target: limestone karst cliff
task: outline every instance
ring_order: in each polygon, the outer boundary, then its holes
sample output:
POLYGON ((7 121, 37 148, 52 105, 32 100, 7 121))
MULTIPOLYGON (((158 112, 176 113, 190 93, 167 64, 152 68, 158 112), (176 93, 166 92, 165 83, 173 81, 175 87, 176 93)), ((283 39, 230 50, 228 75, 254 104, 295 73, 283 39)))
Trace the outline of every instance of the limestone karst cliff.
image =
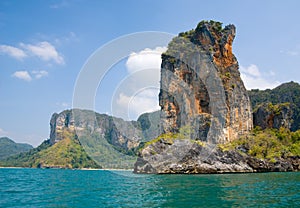
POLYGON ((52 145, 64 140, 69 133, 73 134, 84 148, 88 155, 104 168, 133 168, 133 165, 136 160, 136 152, 140 145, 140 144, 156 137, 160 134, 159 129, 157 124, 159 120, 159 112, 141 114, 137 121, 125 121, 125 120, 104 114, 100 114, 89 110, 73 109, 63 111, 58 114, 54 113, 50 121, 50 144, 52 145))
POLYGON ((223 153, 217 148, 217 144, 224 144, 235 140, 249 132, 253 125, 251 104, 248 94, 240 77, 238 62, 232 51, 232 44, 235 37, 235 25, 229 25, 223 28, 221 23, 213 21, 201 21, 194 30, 181 33, 170 42, 167 50, 162 56, 159 103, 161 107, 161 123, 163 134, 155 140, 148 142, 140 152, 134 171, 138 173, 184 173, 253 172, 252 166, 236 158, 242 158, 239 154, 234 160, 228 153, 223 153))
POLYGON ((136 126, 139 125, 135 122, 128 122, 121 119, 110 116, 103 114, 99 114, 92 111, 84 110, 75 109, 71 110, 66 110, 58 114, 54 113, 50 121, 50 142, 53 144, 63 139, 63 130, 74 132, 78 136, 92 134, 96 134, 105 139, 110 143, 116 147, 122 148, 125 150, 131 150, 137 147, 142 139, 141 130, 136 126))
POLYGON ((162 126, 164 132, 178 132, 181 126, 191 126, 191 138, 209 142, 214 144, 229 142, 248 132, 252 127, 252 114, 250 101, 246 90, 240 76, 239 67, 238 62, 232 51, 232 44, 236 33, 234 25, 229 25, 223 28, 221 23, 212 21, 203 21, 198 24, 195 30, 181 33, 170 42, 168 46, 168 50, 162 55, 161 76, 161 88, 159 99, 162 112, 162 126))
POLYGON ((255 124, 267 129, 263 130, 255 129, 251 131, 253 127, 252 109, 248 93, 240 77, 238 62, 232 51, 232 45, 235 35, 235 25, 229 25, 223 28, 221 23, 212 21, 201 21, 195 30, 181 33, 170 42, 167 51, 162 55, 161 76, 161 89, 159 97, 163 134, 151 141, 147 142, 139 152, 139 156, 134 168, 134 173, 210 173, 243 172, 288 171, 296 171, 300 169, 299 160, 299 132, 291 132, 287 129, 268 129, 269 128, 291 127, 293 115, 299 115, 291 113, 290 104, 263 104, 255 109, 255 124), (265 111, 265 106, 271 108, 265 111))

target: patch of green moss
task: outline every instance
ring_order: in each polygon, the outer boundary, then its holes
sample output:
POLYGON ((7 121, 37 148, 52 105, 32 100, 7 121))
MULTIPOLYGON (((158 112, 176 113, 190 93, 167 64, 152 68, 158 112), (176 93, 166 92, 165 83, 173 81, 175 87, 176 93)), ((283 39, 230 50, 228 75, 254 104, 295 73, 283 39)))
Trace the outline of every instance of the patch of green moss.
POLYGON ((144 144, 143 148, 158 142, 161 140, 162 140, 166 143, 173 144, 175 139, 179 138, 178 137, 177 134, 172 133, 168 132, 170 133, 166 133, 162 134, 156 138, 149 141, 144 144))
POLYGON ((194 143, 200 146, 205 147, 206 146, 206 142, 204 142, 200 140, 192 140, 193 142, 194 143))
POLYGON ((192 131, 191 127, 187 125, 180 128, 178 133, 172 133, 170 132, 162 134, 156 138, 145 143, 140 149, 140 150, 148 146, 163 140, 164 143, 173 144, 175 140, 182 139, 187 139, 194 143, 199 145, 201 146, 205 146, 206 144, 205 142, 195 139, 197 140, 194 140, 190 139, 191 135, 191 131, 192 131))
POLYGON ((226 72, 225 74, 225 78, 226 76, 229 80, 231 77, 231 76, 230 72, 226 72))

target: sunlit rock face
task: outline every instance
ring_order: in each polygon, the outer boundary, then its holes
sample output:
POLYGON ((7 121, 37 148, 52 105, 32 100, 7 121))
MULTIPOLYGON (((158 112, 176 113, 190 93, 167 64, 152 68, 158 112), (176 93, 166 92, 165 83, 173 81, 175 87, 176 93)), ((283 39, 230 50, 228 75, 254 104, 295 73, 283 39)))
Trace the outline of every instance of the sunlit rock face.
POLYGON ((136 148, 139 144, 142 139, 141 136, 141 132, 140 128, 135 127, 139 125, 135 122, 125 121, 123 119, 117 118, 103 114, 99 114, 92 111, 84 110, 74 109, 72 110, 66 110, 58 114, 57 113, 53 114, 50 123, 50 143, 52 144, 56 143, 61 140, 64 139, 66 132, 74 133, 77 137, 81 138, 86 137, 91 135, 95 135, 100 138, 106 140, 115 147, 121 148, 127 151, 136 148))
POLYGON ((238 62, 232 51, 232 45, 236 32, 235 25, 229 25, 223 28, 221 23, 212 21, 203 21, 198 24, 197 29, 181 33, 170 42, 168 46, 168 50, 162 55, 161 76, 161 88, 159 98, 162 114, 161 120, 163 132, 178 132, 181 127, 188 126, 192 129, 190 135, 191 139, 196 139, 216 144, 229 142, 248 132, 253 127, 251 104, 246 90, 240 76, 239 67, 238 62))

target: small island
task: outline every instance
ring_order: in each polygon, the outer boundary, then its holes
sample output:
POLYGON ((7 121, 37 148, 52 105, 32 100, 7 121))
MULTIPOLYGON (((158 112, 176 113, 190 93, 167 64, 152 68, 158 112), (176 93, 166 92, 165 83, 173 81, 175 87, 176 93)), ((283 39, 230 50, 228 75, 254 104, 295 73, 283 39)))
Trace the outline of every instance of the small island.
POLYGON ((298 171, 300 154, 299 143, 299 103, 295 103, 299 98, 299 93, 291 90, 299 89, 299 85, 292 82, 278 87, 272 91, 263 92, 258 90, 247 92, 240 75, 238 62, 232 51, 232 45, 236 32, 234 24, 222 27, 222 23, 213 21, 201 21, 194 30, 181 33, 170 42, 167 51, 162 55, 161 76, 161 84, 159 100, 162 113, 161 119, 163 134, 154 140, 147 142, 140 152, 133 172, 138 173, 185 173, 189 174, 202 173, 220 173, 286 171, 298 171), (289 96, 282 91, 287 91, 289 96))

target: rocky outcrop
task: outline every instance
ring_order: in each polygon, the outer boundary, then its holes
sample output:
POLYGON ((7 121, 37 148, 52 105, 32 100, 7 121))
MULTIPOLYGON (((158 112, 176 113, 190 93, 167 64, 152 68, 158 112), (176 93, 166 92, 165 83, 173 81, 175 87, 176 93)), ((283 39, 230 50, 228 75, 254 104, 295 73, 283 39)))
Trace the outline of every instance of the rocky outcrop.
MULTIPOLYGON (((134 172, 137 173, 180 174, 214 173, 236 173, 255 172, 300 171, 300 158, 299 156, 282 159, 278 159, 274 162, 258 159, 242 152, 237 150, 223 151, 218 147, 214 147, 196 143, 191 140, 175 140, 171 142, 165 139, 160 139, 160 140, 146 147, 140 152, 140 156, 135 164, 134 172)), ((241 148, 240 150, 244 151, 246 150, 241 148)))
POLYGON ((215 144, 229 142, 248 132, 252 127, 252 112, 249 97, 240 76, 239 68, 237 60, 232 51, 232 44, 235 37, 235 25, 229 25, 222 29, 222 23, 211 21, 209 22, 203 21, 198 24, 196 29, 180 34, 171 41, 168 46, 168 50, 162 55, 161 76, 161 88, 159 98, 162 114, 162 126, 163 132, 178 132, 181 127, 186 126, 190 126, 192 130, 189 138, 204 141, 215 144))
POLYGON ((270 128, 274 128, 278 129, 282 127, 290 130, 293 122, 292 116, 293 118, 293 109, 292 104, 288 103, 280 104, 273 105, 272 103, 264 103, 260 105, 254 110, 253 115, 254 126, 259 126, 263 129, 270 128))

